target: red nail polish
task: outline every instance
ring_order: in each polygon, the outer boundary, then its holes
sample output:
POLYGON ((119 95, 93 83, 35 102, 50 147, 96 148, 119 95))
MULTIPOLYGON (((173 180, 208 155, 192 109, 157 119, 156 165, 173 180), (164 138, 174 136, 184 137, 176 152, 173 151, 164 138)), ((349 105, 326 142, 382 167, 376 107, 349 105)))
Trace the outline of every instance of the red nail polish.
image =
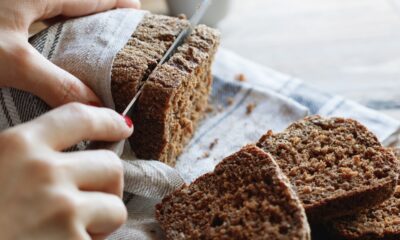
POLYGON ((101 105, 99 103, 95 102, 89 102, 88 105, 95 107, 101 107, 101 105))
POLYGON ((133 123, 132 119, 128 116, 124 116, 125 121, 128 127, 131 128, 133 127, 133 123))

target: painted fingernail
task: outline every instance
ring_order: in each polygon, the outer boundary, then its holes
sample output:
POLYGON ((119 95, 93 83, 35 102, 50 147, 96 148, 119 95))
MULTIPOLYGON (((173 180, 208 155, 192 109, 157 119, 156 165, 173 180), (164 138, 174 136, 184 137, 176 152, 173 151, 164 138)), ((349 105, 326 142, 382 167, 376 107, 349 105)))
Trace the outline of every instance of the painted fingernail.
POLYGON ((124 116, 125 121, 128 127, 131 128, 133 127, 133 123, 132 119, 128 116, 124 116))
POLYGON ((89 102, 88 105, 95 107, 101 107, 100 103, 96 102, 89 102))

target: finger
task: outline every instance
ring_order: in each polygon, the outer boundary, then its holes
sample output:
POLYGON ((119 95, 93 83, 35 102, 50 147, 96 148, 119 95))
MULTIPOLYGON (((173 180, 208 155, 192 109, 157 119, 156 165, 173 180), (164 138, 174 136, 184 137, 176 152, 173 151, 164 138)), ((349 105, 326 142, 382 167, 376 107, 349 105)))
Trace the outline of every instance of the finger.
POLYGON ((83 140, 87 140, 110 141, 110 142, 119 141, 128 137, 133 133, 133 124, 129 118, 125 118, 111 109, 93 107, 77 103, 71 103, 55 109, 31 122, 21 126, 21 128, 26 128, 26 130, 22 129, 22 131, 26 131, 43 144, 55 150, 63 150, 76 144, 83 140))
POLYGON ((90 151, 67 153, 62 153, 58 158, 66 174, 77 186, 81 191, 92 191, 109 193, 121 197, 123 192, 123 171, 121 159, 117 155, 110 151, 102 150, 98 150, 96 151, 90 151))
POLYGON ((103 193, 91 192, 82 192, 81 194, 84 200, 83 204, 81 204, 81 208, 79 212, 79 217, 82 221, 82 223, 86 226, 87 232, 91 235, 98 236, 103 235, 107 235, 118 229, 127 219, 127 211, 121 199, 113 195, 103 193))
POLYGON ((52 107, 56 107, 71 102, 80 102, 95 105, 101 105, 101 102, 94 92, 76 77, 47 60, 47 59, 36 51, 33 47, 26 43, 20 47, 23 54, 16 57, 16 66, 19 70, 15 80, 10 82, 13 87, 30 92, 43 100, 52 107))
POLYGON ((139 0, 60 0, 58 1, 48 1, 48 5, 41 17, 43 19, 54 17, 54 16, 63 15, 71 17, 81 16, 90 14, 104 11, 115 8, 133 8, 140 9, 141 5, 139 0))

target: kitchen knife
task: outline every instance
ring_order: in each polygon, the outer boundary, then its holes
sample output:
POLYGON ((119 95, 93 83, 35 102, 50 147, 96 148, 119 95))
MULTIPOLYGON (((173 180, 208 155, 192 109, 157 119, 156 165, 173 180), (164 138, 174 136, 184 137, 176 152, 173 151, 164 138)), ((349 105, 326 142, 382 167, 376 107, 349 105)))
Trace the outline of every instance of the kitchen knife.
MULTIPOLYGON (((128 116, 135 103, 141 94, 147 81, 158 69, 162 65, 170 59, 170 58, 183 43, 192 32, 194 28, 199 22, 202 18, 210 5, 212 0, 203 0, 199 5, 193 15, 189 21, 190 25, 183 29, 177 37, 173 43, 149 75, 140 86, 138 91, 133 98, 124 111, 123 110, 122 116, 128 116)), ((87 149, 103 149, 110 150, 117 154, 118 156, 122 156, 124 146, 126 141, 124 140, 117 142, 98 142, 96 141, 89 143, 87 149)))

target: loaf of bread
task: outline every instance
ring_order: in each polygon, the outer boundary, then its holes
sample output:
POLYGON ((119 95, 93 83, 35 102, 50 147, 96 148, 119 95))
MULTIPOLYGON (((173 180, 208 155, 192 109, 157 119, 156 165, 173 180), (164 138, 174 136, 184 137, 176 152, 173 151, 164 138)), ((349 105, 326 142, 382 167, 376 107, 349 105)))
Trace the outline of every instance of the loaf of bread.
MULTIPOLYGON (((135 126, 135 130, 130 142, 133 150, 139 158, 159 160, 174 166, 177 157, 191 138, 208 105, 208 100, 212 84, 211 66, 213 58, 219 44, 219 35, 217 31, 199 24, 184 43, 169 60, 154 72, 146 82, 143 91, 134 108, 132 116, 135 126)), ((123 111, 143 83, 147 78, 183 28, 189 25, 188 20, 158 15, 148 14, 142 21, 127 44, 115 58, 112 71, 112 92, 117 111, 123 111)))
POLYGON ((284 132, 275 134, 270 131, 260 139, 257 145, 264 150, 272 155, 294 186, 305 209, 309 220, 315 222, 354 214, 377 205, 389 198, 393 193, 397 184, 399 163, 393 153, 382 146, 374 135, 359 123, 351 119, 335 118, 328 119, 317 116, 310 116, 289 126, 284 132))
MULTIPOLYGON (((400 239, 400 186, 397 186, 395 193, 389 200, 387 200, 380 205, 371 209, 367 209, 356 215, 334 220, 329 226, 333 227, 333 231, 337 237, 343 239, 366 240, 389 240, 400 239)), ((400 160, 400 153, 398 157, 400 160)))
POLYGON ((284 239, 291 240, 310 239, 310 232, 305 213, 296 194, 291 188, 289 181, 269 154, 255 146, 247 146, 238 152, 226 158, 216 166, 214 172, 204 175, 191 184, 176 191, 164 199, 161 204, 157 205, 156 216, 168 239, 174 240, 185 239, 264 239, 273 240, 284 239))

